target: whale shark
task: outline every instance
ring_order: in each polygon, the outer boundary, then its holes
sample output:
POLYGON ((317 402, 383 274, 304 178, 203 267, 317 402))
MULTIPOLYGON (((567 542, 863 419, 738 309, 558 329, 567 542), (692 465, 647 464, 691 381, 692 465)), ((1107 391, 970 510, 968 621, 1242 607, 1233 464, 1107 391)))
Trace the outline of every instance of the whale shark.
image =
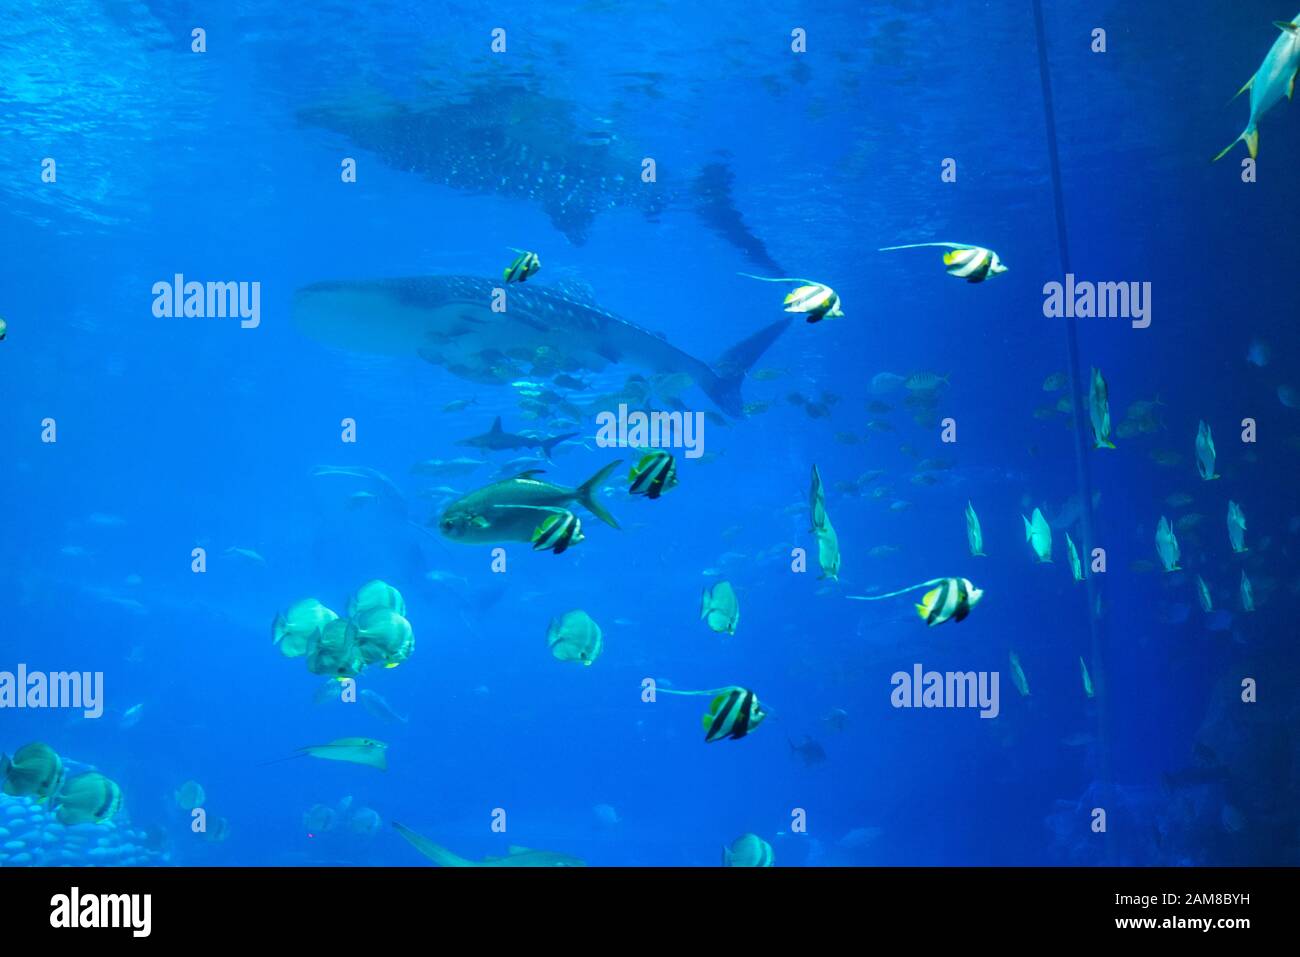
POLYGON ((612 365, 626 364, 653 373, 682 373, 689 377, 721 411, 734 418, 743 417, 742 383, 747 371, 794 320, 788 316, 766 325, 723 353, 712 365, 696 358, 659 336, 570 293, 532 284, 510 288, 500 312, 492 308, 499 279, 454 275, 318 282, 296 290, 293 303, 294 322, 303 334, 319 342, 351 351, 378 355, 419 357, 467 380, 487 384, 507 384, 523 376, 538 378, 566 375, 583 369, 598 372, 612 365))
POLYGON ((680 207, 693 209, 705 225, 766 271, 781 272, 762 242, 749 228, 732 201, 732 170, 719 160, 691 170, 665 162, 657 167, 655 182, 642 182, 643 161, 647 154, 610 130, 587 130, 579 120, 573 103, 543 93, 521 82, 475 84, 456 96, 407 103, 375 91, 335 100, 326 99, 298 111, 298 122, 344 136, 356 146, 376 155, 385 165, 466 193, 498 195, 535 202, 573 245, 583 245, 598 212, 618 208, 637 209, 653 222, 666 209, 680 207))

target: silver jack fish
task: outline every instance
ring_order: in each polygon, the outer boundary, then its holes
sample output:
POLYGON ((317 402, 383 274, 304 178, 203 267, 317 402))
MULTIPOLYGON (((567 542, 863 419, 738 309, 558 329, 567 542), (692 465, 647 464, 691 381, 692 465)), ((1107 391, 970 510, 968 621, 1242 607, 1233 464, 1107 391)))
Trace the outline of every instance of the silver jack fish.
POLYGON ((464 543, 497 543, 505 541, 533 542, 541 521, 548 512, 562 511, 572 502, 579 502, 598 518, 615 529, 620 527, 615 519, 595 498, 600 485, 622 460, 616 460, 603 468, 577 488, 567 488, 536 479, 541 470, 525 471, 514 477, 474 491, 451 503, 435 522, 444 536, 464 543))
POLYGON ((1232 150, 1237 143, 1245 141, 1252 159, 1258 155, 1258 120, 1284 97, 1289 99, 1293 97, 1297 72, 1300 68, 1300 12, 1291 22, 1275 21, 1275 25, 1281 32, 1256 72, 1234 97, 1250 90, 1250 114, 1246 128, 1233 142, 1216 156, 1212 162, 1216 162, 1232 150))
POLYGON ((665 339, 594 305, 544 287, 511 284, 502 312, 493 312, 494 289, 503 286, 501 280, 462 276, 429 276, 376 280, 319 282, 296 291, 294 302, 295 321, 304 334, 319 341, 358 352, 399 356, 418 356, 464 379, 491 384, 505 384, 525 376, 567 375, 580 367, 597 372, 612 364, 627 364, 655 373, 681 373, 692 379, 725 414, 738 418, 743 415, 741 384, 747 371, 792 322, 785 318, 762 328, 724 353, 712 367, 679 349, 665 339))

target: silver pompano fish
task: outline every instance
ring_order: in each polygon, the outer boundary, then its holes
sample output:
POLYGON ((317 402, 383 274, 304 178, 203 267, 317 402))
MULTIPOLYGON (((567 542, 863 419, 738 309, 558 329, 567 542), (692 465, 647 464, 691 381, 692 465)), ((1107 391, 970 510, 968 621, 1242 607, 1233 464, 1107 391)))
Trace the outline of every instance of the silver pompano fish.
POLYGON ((552 509, 578 502, 607 524, 616 529, 620 527, 615 519, 594 497, 601 483, 622 461, 616 460, 603 468, 577 488, 569 488, 542 481, 535 477, 541 470, 531 470, 472 492, 453 502, 443 511, 436 524, 444 536, 464 543, 495 543, 505 541, 531 542, 534 531, 552 509))
POLYGON ((293 305, 298 328, 311 338, 354 351, 377 354, 421 357, 466 380, 501 385, 521 377, 558 374, 581 368, 597 371, 621 362, 657 373, 681 373, 690 377, 721 410, 734 417, 743 416, 741 384, 747 371, 793 320, 783 318, 763 328, 725 352, 713 367, 691 356, 664 339, 605 310, 543 286, 515 286, 508 291, 505 312, 492 312, 493 290, 503 285, 498 279, 463 276, 430 276, 375 280, 319 282, 298 290, 293 305))

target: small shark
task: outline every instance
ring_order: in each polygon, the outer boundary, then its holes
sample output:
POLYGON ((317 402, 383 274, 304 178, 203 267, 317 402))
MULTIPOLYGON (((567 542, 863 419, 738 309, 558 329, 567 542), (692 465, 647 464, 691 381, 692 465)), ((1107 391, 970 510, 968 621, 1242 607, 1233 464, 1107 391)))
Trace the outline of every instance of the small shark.
POLYGON ((494 291, 502 285, 499 279, 463 276, 426 276, 375 280, 319 282, 296 290, 293 307, 296 324, 305 335, 324 343, 363 353, 418 357, 474 382, 504 385, 521 378, 570 374, 579 368, 598 372, 613 364, 629 364, 654 373, 680 373, 690 378, 721 410, 734 418, 744 417, 741 385, 748 370, 789 326, 793 318, 781 318, 751 334, 710 365, 682 351, 663 338, 593 304, 544 286, 517 286, 508 293, 506 311, 493 311, 494 291))
POLYGON ((508 857, 488 857, 481 861, 473 861, 463 858, 436 844, 398 822, 394 821, 393 826, 399 834, 426 857, 443 867, 583 867, 586 863, 578 858, 558 852, 531 849, 517 846, 510 846, 508 857))
POLYGON ((454 444, 493 451, 502 451, 518 449, 540 449, 544 457, 549 460, 554 447, 565 440, 575 437, 579 433, 569 433, 545 439, 533 438, 519 434, 508 433, 503 430, 501 417, 497 416, 489 432, 460 440, 454 444))
POLYGON ((1258 133, 1257 126, 1259 119, 1283 98, 1292 99, 1294 92, 1297 72, 1300 68, 1300 12, 1291 22, 1274 21, 1281 32, 1256 72, 1234 97, 1250 90, 1250 116, 1245 130, 1227 147, 1216 156, 1212 162, 1216 162, 1232 150, 1238 142, 1245 141, 1252 159, 1258 156, 1258 133))

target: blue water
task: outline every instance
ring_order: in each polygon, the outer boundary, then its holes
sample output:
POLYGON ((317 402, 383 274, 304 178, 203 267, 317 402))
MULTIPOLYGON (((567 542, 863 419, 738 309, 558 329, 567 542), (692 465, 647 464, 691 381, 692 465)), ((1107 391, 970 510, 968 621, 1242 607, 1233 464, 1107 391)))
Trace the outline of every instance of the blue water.
MULTIPOLYGON (((0 751, 38 739, 120 783, 125 809, 103 828, 148 834, 150 863, 415 865, 425 860, 387 826, 395 819, 475 861, 517 845, 560 851, 599 865, 716 865, 723 845, 750 831, 772 843, 776 864, 1298 864, 1297 799, 1297 411, 1279 398, 1298 386, 1293 228, 1299 207, 1300 120, 1285 100, 1262 120, 1257 183, 1242 183, 1243 147, 1208 163, 1245 125, 1246 98, 1224 105, 1257 66, 1291 11, 1275 3, 1046 5, 1046 29, 1072 271, 1082 280, 1150 282, 1152 321, 1077 319, 1079 369, 1104 371, 1115 428, 1134 402, 1156 400, 1150 428, 1084 455, 1096 499, 1087 549, 1104 547, 1108 566, 1089 586, 1071 581, 1062 526, 1054 528, 1054 563, 1035 563, 1020 516, 1082 502, 1075 437, 1043 379, 1068 369, 1067 320, 1043 317, 1043 283, 1063 279, 1031 4, 806 3, 783 6, 615 3, 305 5, 81 0, 0 14, 0 398, 0 669, 103 672, 106 711, 4 710, 0 751), (414 463, 478 452, 455 445, 503 416, 508 431, 581 432, 586 442, 561 445, 545 477, 575 485, 627 451, 596 448, 594 417, 527 419, 517 388, 466 381, 422 360, 335 349, 303 334, 291 320, 294 290, 322 280, 453 274, 498 277, 518 246, 540 253, 539 286, 584 282, 599 305, 707 361, 780 315, 782 288, 735 275, 765 271, 694 213, 691 177, 710 162, 730 169, 734 207, 783 270, 833 285, 846 317, 793 325, 757 362, 743 396, 767 409, 725 420, 698 388, 680 393, 686 409, 707 413, 705 458, 676 457, 681 484, 656 502, 627 495, 624 462, 601 499, 623 526, 617 533, 580 509, 586 540, 558 557, 506 542, 507 571, 493 573, 489 546, 449 542, 424 525, 441 507, 421 491, 447 483, 462 494, 489 482, 515 453, 495 453, 471 476, 414 475, 414 463), (539 147, 582 158, 589 133, 615 137, 632 181, 653 156, 668 208, 600 210, 578 243, 529 197, 446 185, 299 117, 322 101, 448 105, 522 86, 537 100, 438 133, 491 170, 491 131, 536 121, 539 147), (307 596, 343 613, 350 593, 376 577, 401 589, 417 644, 407 663, 360 676, 409 722, 389 724, 357 705, 313 702, 323 680, 272 647, 272 618, 307 596), (1000 672, 1001 713, 891 707, 891 676, 918 663, 930 670, 1000 672), (196 280, 261 282, 261 321, 154 317, 152 286, 179 273, 196 280), (647 676, 681 689, 752 687, 773 714, 748 737, 705 745, 700 720, 708 698, 640 697, 647 676), (847 599, 956 574, 986 591, 968 619, 928 630, 906 597, 868 604, 847 599), (1010 270, 975 286, 945 276, 937 249, 877 253, 877 247, 937 239, 992 247, 1010 270), (551 618, 581 607, 603 627, 604 653, 590 668, 553 659, 545 642, 551 618), (819 581, 807 507, 812 464, 819 465, 844 560, 839 582, 819 581), (388 771, 290 754, 349 735, 388 742, 388 771), (947 374, 924 426, 896 391, 872 394, 874 375, 947 374), (742 619, 732 638, 699 621, 700 588, 724 578, 737 589, 742 619), (208 818, 229 823, 224 840, 194 833, 172 794, 187 779, 203 785, 208 818), (348 508, 351 493, 382 490, 363 479, 312 475, 318 465, 375 468, 401 489, 374 507, 348 508), (1158 519, 1191 515, 1178 532, 1184 572, 1161 572, 1153 540, 1158 519), (1221 479, 1201 481, 1192 447, 1200 419, 1213 426, 1221 479), (1245 509, 1249 552, 1232 554, 1224 523, 1229 498, 1245 509), (972 501, 983 525, 987 557, 970 556, 962 514, 972 501), (362 806, 380 815, 378 831, 357 834, 346 822, 362 806), (303 815, 319 804, 336 810, 333 828, 311 830, 303 815), (950 460, 929 485, 913 480, 925 458, 950 460), (1242 611, 1237 586, 1243 569, 1254 585, 1255 612, 1242 611), (790 747, 810 736, 826 760, 807 764, 790 747), (1010 652, 1024 664, 1030 696, 1012 688, 1010 652), (1099 694, 1084 697, 1078 658, 1089 661, 1099 694), (1215 616, 1198 606, 1195 575, 1212 590, 1215 616), (792 548, 810 549, 808 573, 791 572, 792 548), (1246 361, 1252 339, 1269 347, 1267 366, 1246 361), (941 442, 938 417, 956 420, 957 442, 941 442), (342 157, 357 159, 357 183, 340 181, 342 157), (507 29, 506 53, 489 51, 493 27, 507 29), (1107 30, 1107 52, 1090 52, 1093 27, 1107 30), (1241 702, 1244 678, 1258 680, 1258 703, 1241 702), (192 28, 206 29, 207 52, 190 52, 192 28), (807 53, 790 51, 793 28, 807 30, 807 53), (1241 442, 1242 419, 1255 419, 1259 441, 1241 442), (206 572, 191 571, 192 549, 207 549, 206 572)), ((645 370, 615 364, 590 380, 596 395, 645 370)))

